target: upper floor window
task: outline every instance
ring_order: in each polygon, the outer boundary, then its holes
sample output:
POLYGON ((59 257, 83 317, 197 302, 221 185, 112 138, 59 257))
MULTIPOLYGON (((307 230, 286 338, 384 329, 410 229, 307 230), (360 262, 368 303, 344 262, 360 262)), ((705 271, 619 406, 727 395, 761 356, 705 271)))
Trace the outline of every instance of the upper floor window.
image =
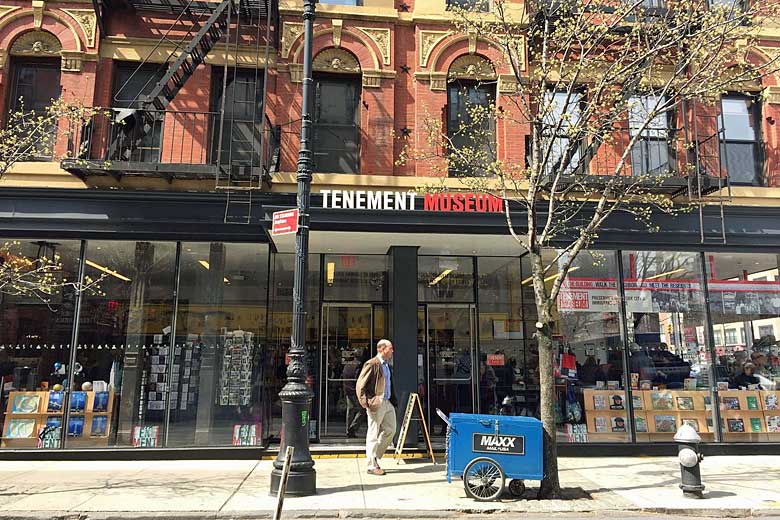
POLYGON ((314 76, 315 88, 315 99, 313 115, 313 151, 316 171, 328 173, 359 173, 360 143, 360 111, 361 79, 359 75, 345 74, 318 74, 314 76))
POLYGON ((710 9, 715 9, 720 8, 731 11, 739 12, 745 10, 745 0, 708 0, 709 5, 710 9))
POLYGON ((742 95, 730 95, 722 97, 721 102, 722 113, 721 144, 721 162, 731 182, 735 184, 761 185, 759 153, 759 135, 758 124, 760 113, 760 105, 753 97, 742 95))
POLYGON ((630 98, 629 119, 629 134, 632 139, 636 137, 631 153, 632 175, 659 175, 668 174, 671 168, 669 148, 670 133, 668 112, 655 113, 663 107, 666 101, 664 97, 650 96, 640 96, 630 98))
POLYGON ((323 1, 319 1, 319 3, 326 4, 336 5, 353 6, 363 6, 363 0, 325 0, 323 1))
POLYGON ((484 166, 495 160, 495 119, 491 112, 495 102, 496 82, 484 82, 476 80, 457 79, 448 83, 447 122, 447 134, 452 150, 449 167, 451 175, 477 175, 484 174, 484 166))
POLYGON ((564 174, 572 174, 579 168, 581 156, 581 143, 572 142, 571 131, 575 131, 580 119, 580 111, 581 95, 577 92, 547 92, 544 99, 543 108, 545 112, 541 154, 548 154, 545 166, 545 174, 555 174, 562 168, 564 174))
POLYGON ((262 162, 260 142, 263 129, 262 96, 263 71, 259 69, 228 69, 226 82, 224 76, 224 69, 215 67, 213 76, 211 105, 213 112, 218 114, 224 108, 222 119, 224 126, 221 132, 221 148, 220 145, 220 128, 216 127, 212 140, 212 156, 216 158, 217 152, 221 153, 220 164, 234 164, 244 166, 261 166, 262 162))
POLYGON ((469 11, 482 12, 490 12, 491 0, 447 0, 448 9, 452 7, 469 11))
MULTIPOLYGON (((9 101, 9 108, 11 112, 23 112, 32 116, 44 114, 53 101, 60 97, 60 59, 18 59, 14 59, 11 92, 11 97, 9 101)), ((51 145, 42 143, 32 155, 38 159, 50 159, 53 151, 51 145)), ((51 128, 51 136, 55 135, 55 129, 51 128)), ((21 132, 27 131, 22 127, 21 132)))
MULTIPOLYGON (((114 113, 118 123, 111 126, 111 137, 108 150, 108 159, 117 161, 140 162, 155 162, 160 160, 160 156, 164 119, 164 113, 153 108, 142 114, 128 110, 118 110, 114 113)), ((145 96, 153 89, 164 73, 162 67, 155 65, 142 65, 130 62, 118 62, 115 68, 112 97, 114 107, 118 109, 131 109, 139 107, 145 96)))

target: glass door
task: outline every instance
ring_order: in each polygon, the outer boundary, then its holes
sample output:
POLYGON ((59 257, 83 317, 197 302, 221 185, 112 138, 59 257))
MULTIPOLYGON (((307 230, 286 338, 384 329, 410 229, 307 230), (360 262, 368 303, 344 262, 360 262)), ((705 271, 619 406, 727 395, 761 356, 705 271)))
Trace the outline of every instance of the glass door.
POLYGON ((365 434, 366 422, 365 412, 357 401, 355 386, 363 363, 373 355, 374 346, 374 328, 381 328, 384 333, 384 309, 380 307, 375 314, 372 304, 339 304, 323 304, 322 318, 321 357, 321 398, 320 411, 321 437, 344 438, 358 437, 365 434), (381 321, 381 327, 375 327, 375 319, 381 321))
MULTIPOLYGON (((428 360, 429 416, 435 425, 441 425, 442 421, 432 417, 431 412, 438 408, 447 414, 454 412, 471 413, 475 412, 476 388, 473 368, 475 364, 475 308, 472 304, 458 305, 437 305, 429 304, 427 308, 426 325, 427 354, 428 360)), ((444 428, 433 428, 433 435, 443 434, 444 428)))

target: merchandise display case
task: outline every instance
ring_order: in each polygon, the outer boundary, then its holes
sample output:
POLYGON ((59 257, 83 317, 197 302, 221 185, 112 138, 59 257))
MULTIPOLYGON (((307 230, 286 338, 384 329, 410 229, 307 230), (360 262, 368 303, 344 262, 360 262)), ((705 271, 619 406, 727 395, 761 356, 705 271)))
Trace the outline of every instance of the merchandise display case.
MULTIPOLYGON (((2 438, 2 447, 17 448, 58 447, 61 429, 64 421, 65 391, 10 391, 8 400, 2 438)), ((69 447, 98 447, 107 446, 110 432, 114 395, 113 391, 72 391, 70 398, 70 417, 67 431, 69 447)))

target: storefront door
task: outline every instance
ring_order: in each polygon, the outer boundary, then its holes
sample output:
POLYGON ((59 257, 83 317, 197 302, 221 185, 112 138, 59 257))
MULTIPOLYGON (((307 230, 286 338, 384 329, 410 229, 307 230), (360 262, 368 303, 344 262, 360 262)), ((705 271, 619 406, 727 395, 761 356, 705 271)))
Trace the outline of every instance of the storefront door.
POLYGON ((384 308, 367 304, 339 304, 324 304, 322 312, 321 365, 322 380, 320 394, 322 398, 320 406, 321 428, 319 437, 341 438, 365 435, 366 421, 365 414, 357 401, 355 390, 355 385, 363 363, 374 354, 374 332, 381 334, 385 331, 383 326, 375 327, 374 320, 384 320, 384 308))
MULTIPOLYGON (((471 304, 427 304, 425 315, 425 321, 427 361, 428 414, 433 426, 443 424, 431 414, 438 408, 448 414, 453 412, 472 413, 476 410, 474 404, 477 399, 474 368, 476 357, 475 346, 475 307, 471 304)), ((442 434, 443 428, 432 428, 434 435, 442 434)))

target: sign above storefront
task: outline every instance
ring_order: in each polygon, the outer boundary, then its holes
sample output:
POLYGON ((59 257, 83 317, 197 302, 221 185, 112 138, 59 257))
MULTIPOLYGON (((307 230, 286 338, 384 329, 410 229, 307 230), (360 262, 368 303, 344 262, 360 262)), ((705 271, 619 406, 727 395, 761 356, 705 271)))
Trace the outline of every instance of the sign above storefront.
POLYGON ((427 193, 422 195, 413 192, 391 191, 351 190, 321 190, 323 208, 330 209, 376 210, 387 211, 422 211, 447 212, 500 213, 504 211, 504 200, 493 195, 480 193, 462 192, 427 193))

